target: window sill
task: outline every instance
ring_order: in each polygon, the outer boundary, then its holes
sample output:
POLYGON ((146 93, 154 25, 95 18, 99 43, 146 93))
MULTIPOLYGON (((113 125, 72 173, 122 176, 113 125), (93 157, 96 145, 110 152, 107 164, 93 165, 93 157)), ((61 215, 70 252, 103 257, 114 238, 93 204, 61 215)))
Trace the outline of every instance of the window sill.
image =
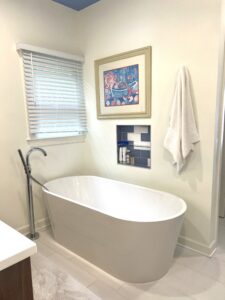
POLYGON ((61 144, 82 143, 84 143, 85 142, 86 134, 82 134, 84 135, 66 136, 62 137, 58 137, 34 138, 27 138, 27 141, 28 145, 41 146, 62 145, 61 144))

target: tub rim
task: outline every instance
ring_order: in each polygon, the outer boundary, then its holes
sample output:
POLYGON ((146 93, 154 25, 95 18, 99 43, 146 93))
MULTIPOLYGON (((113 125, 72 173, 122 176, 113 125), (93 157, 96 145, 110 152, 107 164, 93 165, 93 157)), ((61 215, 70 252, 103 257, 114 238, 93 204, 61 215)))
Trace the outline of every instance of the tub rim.
POLYGON ((74 203, 98 212, 105 215, 121 221, 131 222, 142 223, 156 223, 163 222, 175 219, 185 214, 187 210, 187 205, 185 201, 181 198, 171 193, 166 192, 134 184, 121 181, 108 178, 99 176, 91 175, 72 175, 74 176, 69 176, 59 177, 49 181, 44 184, 46 185, 60 179, 65 179, 79 177, 97 178, 109 180, 114 182, 128 185, 146 190, 150 190, 154 192, 156 192, 162 195, 168 195, 174 197, 181 202, 182 206, 180 212, 171 216, 170 217, 157 220, 142 221, 140 220, 132 220, 130 219, 117 217, 113 215, 106 213, 103 211, 92 206, 84 204, 67 197, 65 197, 50 191, 42 187, 42 191, 47 194, 58 197, 59 198, 60 197, 64 200, 74 203))

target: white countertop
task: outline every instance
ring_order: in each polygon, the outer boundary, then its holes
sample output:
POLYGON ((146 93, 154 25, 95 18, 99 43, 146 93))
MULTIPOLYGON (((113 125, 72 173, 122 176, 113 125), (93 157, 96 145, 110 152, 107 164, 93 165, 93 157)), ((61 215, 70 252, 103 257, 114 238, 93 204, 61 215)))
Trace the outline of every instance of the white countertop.
POLYGON ((4 222, 0 221, 0 271, 7 268, 12 265, 29 257, 37 252, 37 249, 36 244, 17 231, 6 224, 4 222))

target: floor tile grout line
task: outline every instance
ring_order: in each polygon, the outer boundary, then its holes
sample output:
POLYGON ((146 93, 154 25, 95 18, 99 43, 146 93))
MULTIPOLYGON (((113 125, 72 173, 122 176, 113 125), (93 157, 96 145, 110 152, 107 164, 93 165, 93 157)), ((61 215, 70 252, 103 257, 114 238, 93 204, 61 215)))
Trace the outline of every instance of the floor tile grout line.
MULTIPOLYGON (((61 254, 63 253, 56 252, 58 253, 51 251, 53 252, 45 257, 50 258, 55 255, 55 254, 60 255, 64 258, 68 259, 70 261, 74 259, 75 257, 77 260, 77 256, 76 254, 69 256, 61 254)), ((176 260, 177 263, 182 266, 192 270, 193 271, 198 273, 199 274, 211 279, 224 285, 224 284, 219 281, 196 270, 183 264, 176 260)), ((112 289, 116 292, 119 293, 120 296, 124 296, 118 291, 125 285, 130 283, 122 282, 124 283, 119 284, 117 288, 115 288, 107 284, 108 287, 112 289)), ((86 286, 87 288, 91 286, 95 283, 102 280, 96 277, 96 276, 92 274, 95 278, 94 281, 86 286)), ((51 250, 46 244, 45 246, 47 247, 51 250)), ((185 295, 183 296, 189 296, 187 295, 183 294, 185 295)), ((83 263, 82 260, 81 263, 83 263)), ((90 267, 92 267, 91 265, 90 267)))
MULTIPOLYGON (((99 271, 100 277, 99 279, 98 276, 91 274, 93 277, 93 281, 86 285, 83 286, 88 289, 90 287, 99 282, 106 285, 108 288, 120 296, 125 299, 132 300, 133 298, 132 299, 128 298, 122 293, 121 294, 121 289, 129 283, 123 282, 114 287, 107 283, 107 280, 111 280, 110 278, 106 278, 106 283, 101 279, 101 275, 104 279, 104 274, 101 274, 99 271)), ((45 242, 41 242, 42 245, 48 249, 49 249, 50 254, 46 255, 44 253, 44 255, 47 259, 51 260, 51 257, 56 254, 60 256, 69 261, 73 261, 73 259, 77 259, 81 258, 80 263, 85 265, 85 259, 83 263, 83 258, 74 253, 75 254, 71 253, 71 255, 67 255, 66 253, 63 253, 63 248, 58 251, 57 250, 53 250, 54 246, 57 248, 57 244, 56 247, 55 245, 50 242, 52 247, 48 247, 48 241, 43 241, 45 242)), ((204 273, 200 270, 194 268, 189 265, 187 265, 179 261, 179 257, 174 259, 174 263, 177 263, 178 265, 183 267, 185 272, 185 269, 191 270, 193 272, 211 280, 213 283, 217 283, 225 287, 225 283, 222 282, 215 277, 211 276, 207 273, 204 273)), ((180 290, 176 288, 182 295, 186 297, 186 296, 190 299, 199 299, 192 295, 188 295, 181 290, 180 290)), ((225 259, 217 257, 218 262, 222 262, 223 264, 225 263, 225 259)), ((170 275, 173 277, 178 278, 179 278, 179 274, 174 273, 170 275)), ((92 268, 92 264, 87 261, 87 263, 88 267, 92 268)), ((93 273, 98 271, 93 268, 93 273)), ((147 291, 143 291, 143 294, 147 294, 147 291)), ((76 265, 76 261, 74 261, 75 266, 76 265)), ((64 272, 68 273, 65 269, 64 272)), ((78 264, 78 268, 80 267, 78 264)), ((47 239, 46 236, 45 239, 47 239)), ((182 257, 182 255, 179 256, 182 257)), ((42 255, 41 251, 40 252, 42 255)), ((43 253, 45 252, 44 250, 43 253)), ((156 296, 157 298, 157 293, 156 296)))
MULTIPOLYGON (((80 262, 85 264, 87 262, 87 266, 91 268, 93 272, 96 272, 102 275, 99 275, 104 277, 105 275, 105 277, 108 276, 112 277, 113 278, 108 280, 120 280, 118 279, 115 277, 114 277, 106 272, 100 269, 98 271, 98 267, 93 264, 85 260, 85 262, 81 262, 83 261, 80 262), (106 273, 106 275, 104 274, 102 273, 106 273)), ((120 283, 122 284, 118 283, 118 287, 117 288, 111 287, 115 290, 118 290, 124 283, 125 282, 120 283)), ((91 274, 95 277, 96 277, 97 282, 98 281, 102 281, 101 279, 97 278, 95 274, 91 274)), ((84 259, 82 258, 81 258, 82 260, 84 259)), ((75 258, 77 258, 76 256, 75 258)), ((71 259, 73 259, 72 257, 71 259)))
MULTIPOLYGON (((57 252, 57 249, 56 252, 54 252, 44 257, 51 259, 52 256, 57 255, 61 256, 65 259, 66 259, 71 262, 73 262, 73 259, 80 259, 80 261, 83 265, 86 262, 88 263, 90 268, 94 268, 93 267, 92 264, 87 261, 86 261, 77 255, 72 253, 72 255, 70 256, 66 256, 68 255, 61 253, 63 252, 57 252), (83 260, 85 261, 82 261, 83 260)), ((84 286, 87 287, 95 282, 100 281, 102 282, 102 280, 98 278, 97 278, 95 274, 92 274, 93 278, 94 276, 94 281, 87 285, 84 286)), ((107 284, 107 286, 115 291, 119 290, 118 289, 123 283, 122 284, 118 284, 118 287, 116 288, 113 287, 109 284, 107 284)), ((93 269, 93 272, 98 272, 100 271, 96 270, 93 269)), ((49 248, 46 244, 45 246, 49 248)), ((102 276, 104 276, 103 273, 102 276)), ((76 264, 75 265, 76 267, 76 264)))
MULTIPOLYGON (((204 277, 205 277, 212 280, 213 281, 223 285, 225 288, 225 283, 223 283, 220 281, 204 273, 203 275, 203 273, 188 266, 178 262, 177 263, 183 267, 185 267, 192 271, 197 273, 204 277)), ((175 274, 173 275, 177 278, 180 278, 175 274)))
MULTIPOLYGON (((108 288, 112 290, 121 297, 125 299, 123 300, 132 300, 128 298, 123 295, 121 295, 118 291, 118 289, 115 289, 111 286, 107 285, 107 289, 108 288)), ((91 283, 88 287, 90 287, 90 288, 96 284, 96 282, 97 284, 99 280, 98 278, 95 282, 91 283)), ((103 298, 102 300, 104 300, 103 298)))
MULTIPOLYGON (((193 298, 192 295, 188 295, 188 294, 179 289, 175 289, 180 292, 181 296, 186 297, 190 299, 196 300, 196 298, 193 298)), ((145 295, 148 296, 148 292, 151 290, 147 291, 143 291, 141 294, 141 296, 142 298, 144 294, 145 295)), ((120 295, 121 296, 125 297, 125 295, 120 292, 119 293, 119 289, 118 292, 120 295)), ((156 296, 157 298, 157 295, 151 293, 152 296, 156 296)), ((132 300, 128 297, 126 297, 127 300, 132 300)), ((159 283, 161 279, 159 279, 158 281, 159 283)), ((138 295, 138 297, 137 300, 139 297, 138 295)), ((177 296, 176 297, 178 300, 177 296)), ((173 300, 175 300, 174 298, 173 300)))

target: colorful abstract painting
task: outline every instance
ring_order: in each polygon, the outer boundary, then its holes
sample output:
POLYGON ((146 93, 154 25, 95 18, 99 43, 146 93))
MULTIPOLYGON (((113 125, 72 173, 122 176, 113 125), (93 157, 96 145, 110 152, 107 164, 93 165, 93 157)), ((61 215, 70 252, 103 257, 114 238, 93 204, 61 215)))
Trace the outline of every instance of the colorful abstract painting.
POLYGON ((124 105, 130 105, 139 104, 139 73, 138 64, 133 65, 105 71, 103 72, 104 80, 104 101, 105 107, 119 106, 124 105))

